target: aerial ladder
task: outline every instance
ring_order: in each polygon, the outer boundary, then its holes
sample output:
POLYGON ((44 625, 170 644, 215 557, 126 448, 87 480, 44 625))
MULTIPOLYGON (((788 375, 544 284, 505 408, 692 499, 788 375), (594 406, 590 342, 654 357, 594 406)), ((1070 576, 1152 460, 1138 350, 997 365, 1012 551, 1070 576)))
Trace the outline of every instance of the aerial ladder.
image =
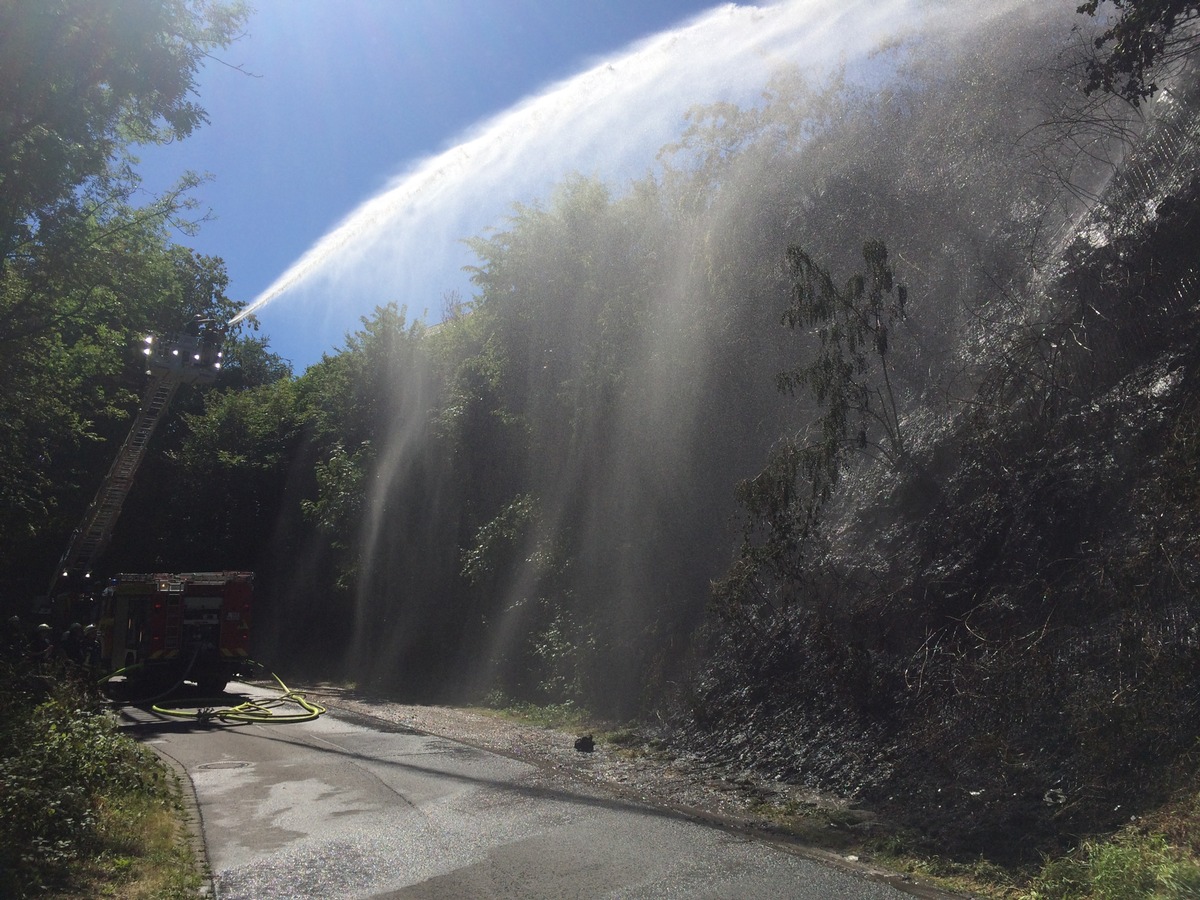
POLYGON ((210 384, 216 379, 222 364, 225 327, 207 319, 197 319, 185 333, 162 338, 147 336, 143 352, 147 359, 147 374, 150 379, 132 427, 79 526, 74 532, 51 580, 47 598, 52 601, 60 583, 90 579, 93 566, 107 547, 150 440, 181 384, 210 384))

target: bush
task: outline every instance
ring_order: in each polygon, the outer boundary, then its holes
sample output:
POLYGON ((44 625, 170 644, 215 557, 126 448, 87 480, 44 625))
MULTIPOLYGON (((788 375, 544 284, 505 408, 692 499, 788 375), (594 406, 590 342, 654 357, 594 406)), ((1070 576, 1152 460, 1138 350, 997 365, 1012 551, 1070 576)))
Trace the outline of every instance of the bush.
POLYGON ((112 718, 101 710, 100 697, 84 683, 65 677, 57 680, 41 679, 8 670, 0 672, 0 896, 19 897, 64 880, 73 863, 101 845, 100 807, 131 794, 168 796, 165 781, 152 777, 156 769, 146 764, 146 750, 119 733, 112 718))

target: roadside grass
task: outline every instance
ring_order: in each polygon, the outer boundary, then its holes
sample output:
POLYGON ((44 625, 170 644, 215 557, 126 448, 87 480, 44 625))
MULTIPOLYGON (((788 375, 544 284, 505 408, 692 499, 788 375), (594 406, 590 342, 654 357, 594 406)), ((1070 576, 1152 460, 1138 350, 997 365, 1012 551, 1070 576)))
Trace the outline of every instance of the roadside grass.
POLYGON ((915 878, 949 891, 998 900, 1200 900, 1200 792, 1194 788, 1176 800, 1136 820, 1114 834, 1094 836, 1080 841, 1072 851, 1057 855, 1045 855, 1037 866, 1007 867, 987 858, 953 859, 928 852, 914 834, 848 815, 855 812, 822 806, 765 804, 759 811, 767 821, 803 842, 915 878), (867 837, 854 834, 863 824, 869 825, 867 837))
MULTIPOLYGON (((1200 775, 1196 773, 1172 801, 1137 818, 1115 834, 1093 836, 1080 840, 1072 851, 1043 858, 1039 865, 1011 868, 985 858, 961 860, 930 853, 915 836, 874 818, 869 811, 838 803, 767 797, 752 805, 751 812, 760 825, 810 846, 914 878, 945 890, 993 900, 1200 900, 1200 775)), ((537 705, 490 697, 472 711, 548 728, 593 734, 595 741, 626 755, 670 759, 671 747, 634 726, 600 722, 576 704, 537 705)))
POLYGON ((873 833, 877 825, 869 812, 829 801, 786 799, 767 799, 753 805, 753 813, 769 830, 789 836, 807 845, 834 852, 861 858, 868 844, 863 835, 873 833))
POLYGON ((66 900, 103 897, 166 900, 197 896, 204 885, 188 837, 178 783, 153 752, 119 731, 96 687, 66 669, 43 674, 25 667, 0 666, 0 896, 7 898, 51 897, 66 900))
POLYGON ((511 700, 498 694, 492 694, 485 698, 480 706, 468 707, 471 711, 504 719, 560 730, 592 730, 597 736, 605 731, 604 727, 598 724, 588 710, 570 701, 556 704, 537 704, 511 700))
POLYGON ((757 811, 771 825, 805 843, 920 880, 949 891, 998 900, 1200 900, 1200 792, 1193 790, 1186 796, 1138 819, 1114 834, 1096 836, 1080 841, 1074 850, 1060 855, 1045 855, 1037 866, 1007 867, 987 858, 955 859, 928 852, 915 835, 873 821, 854 810, 821 805, 764 803, 757 811), (866 836, 856 833, 865 826, 866 836))
MULTIPOLYGON (((194 854, 188 842, 183 810, 176 798, 165 804, 161 799, 139 796, 126 798, 104 806, 101 815, 101 838, 97 849, 85 859, 78 860, 65 875, 65 886, 44 896, 58 900, 84 900, 88 898, 120 898, 124 900, 192 900, 200 895, 203 883, 194 854)), ((149 764, 161 767, 156 759, 149 764)))
POLYGON ((1200 777, 1193 773, 1187 786, 1166 804, 1135 819, 1114 835, 1085 839, 1072 854, 1046 860, 1031 882, 1027 896, 1032 900, 1082 900, 1087 897, 1102 900, 1140 900, 1146 898, 1169 900, 1197 900, 1200 896, 1200 777))

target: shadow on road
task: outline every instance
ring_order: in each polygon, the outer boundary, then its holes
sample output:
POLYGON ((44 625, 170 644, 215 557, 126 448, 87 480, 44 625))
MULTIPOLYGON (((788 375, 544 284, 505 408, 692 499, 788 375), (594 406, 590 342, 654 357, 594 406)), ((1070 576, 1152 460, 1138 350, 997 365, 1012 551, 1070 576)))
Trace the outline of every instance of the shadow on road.
POLYGON ((187 733, 222 728, 240 727, 250 723, 222 721, 213 714, 217 711, 236 707, 254 698, 246 693, 221 692, 215 695, 211 692, 202 693, 193 685, 185 684, 164 696, 145 698, 122 698, 119 693, 112 698, 117 712, 119 729, 139 739, 160 734, 187 733), (165 709, 178 710, 182 715, 169 715, 155 711, 155 706, 165 709))

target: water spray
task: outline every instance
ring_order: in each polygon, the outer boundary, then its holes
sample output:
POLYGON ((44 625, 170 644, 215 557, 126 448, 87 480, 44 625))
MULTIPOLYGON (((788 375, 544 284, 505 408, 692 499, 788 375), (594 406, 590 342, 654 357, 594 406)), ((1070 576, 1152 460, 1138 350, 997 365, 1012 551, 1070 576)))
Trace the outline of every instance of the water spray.
MULTIPOLYGON (((905 0, 856 0, 835 5, 796 0, 760 7, 725 4, 674 29, 644 40, 478 125, 450 148, 411 165, 376 195, 363 202, 295 261, 233 319, 233 324, 283 297, 322 286, 329 304, 351 295, 360 303, 378 297, 438 292, 468 260, 460 242, 496 226, 515 202, 529 202, 571 173, 581 172, 605 179, 642 175, 658 149, 679 137, 688 109, 718 100, 754 105, 773 72, 797 65, 818 73, 845 67, 850 75, 868 84, 886 77, 888 47, 905 31, 944 32, 961 27, 961 6, 905 0)), ((1004 16, 1027 3, 1009 0, 972 15, 972 20, 1004 16)))

